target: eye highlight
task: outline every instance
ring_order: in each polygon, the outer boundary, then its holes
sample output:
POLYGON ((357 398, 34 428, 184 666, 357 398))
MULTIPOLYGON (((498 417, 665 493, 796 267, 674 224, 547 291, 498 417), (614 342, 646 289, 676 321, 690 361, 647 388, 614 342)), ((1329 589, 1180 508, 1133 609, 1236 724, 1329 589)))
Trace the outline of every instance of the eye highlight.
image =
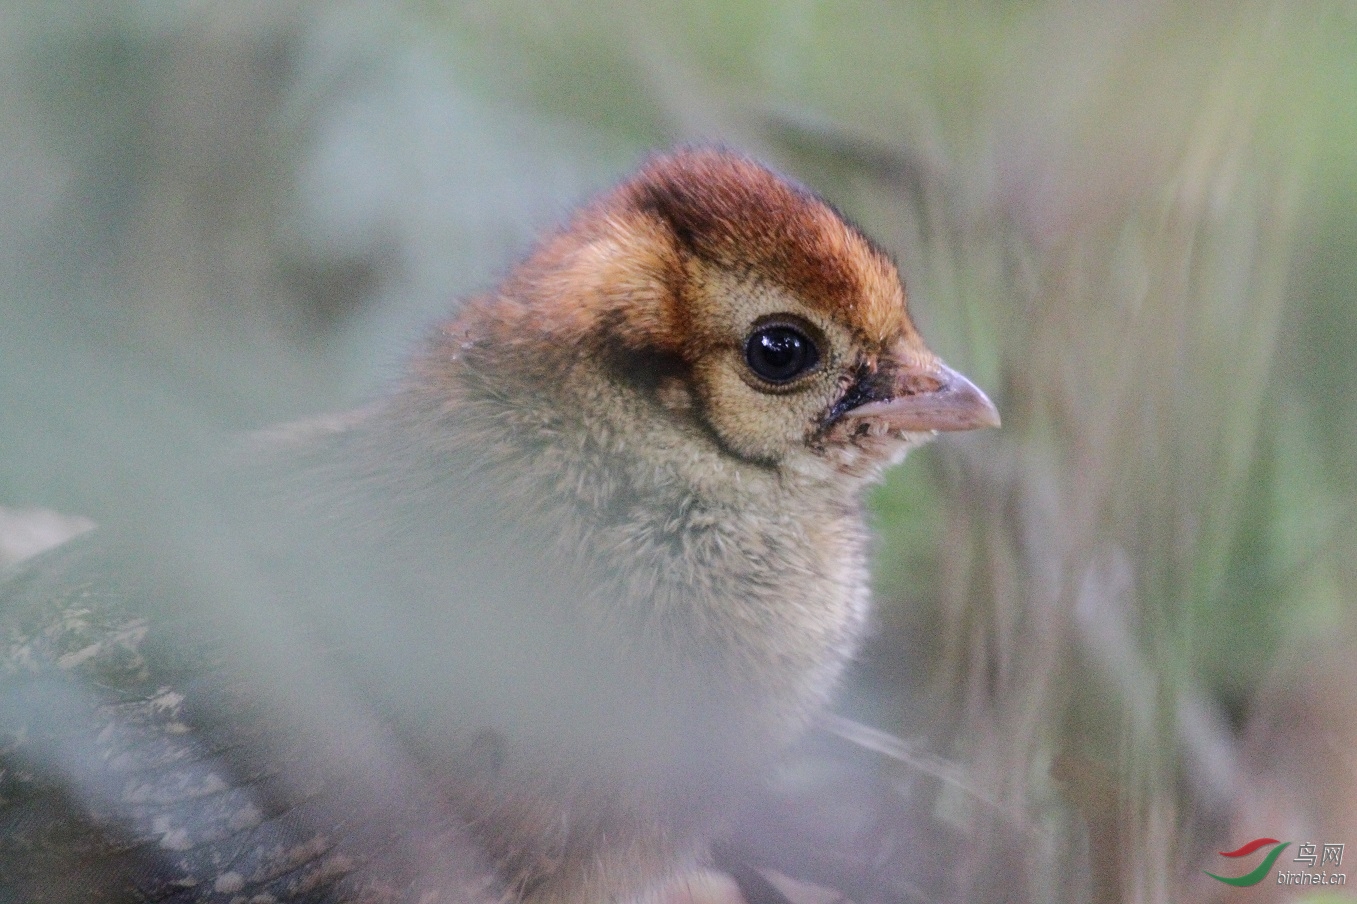
POLYGON ((762 380, 775 384, 786 384, 811 370, 819 363, 820 353, 815 341, 803 330, 787 323, 775 323, 760 327, 748 337, 745 347, 745 360, 751 371, 762 380))

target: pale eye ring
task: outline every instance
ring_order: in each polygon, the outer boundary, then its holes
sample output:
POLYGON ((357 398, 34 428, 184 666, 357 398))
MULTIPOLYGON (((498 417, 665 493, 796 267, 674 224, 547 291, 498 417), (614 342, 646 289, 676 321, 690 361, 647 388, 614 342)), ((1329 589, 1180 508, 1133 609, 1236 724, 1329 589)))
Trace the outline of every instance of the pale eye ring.
POLYGON ((760 379, 773 384, 785 384, 793 381, 816 367, 821 359, 817 343, 803 330, 791 324, 777 322, 758 327, 746 340, 744 352, 747 366, 760 379))

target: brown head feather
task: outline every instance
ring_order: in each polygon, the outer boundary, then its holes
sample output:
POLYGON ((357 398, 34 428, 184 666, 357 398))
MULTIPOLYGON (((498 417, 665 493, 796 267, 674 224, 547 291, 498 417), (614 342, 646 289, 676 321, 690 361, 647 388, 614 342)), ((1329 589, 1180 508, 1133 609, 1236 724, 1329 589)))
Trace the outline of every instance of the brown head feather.
POLYGON ((630 208, 655 214, 669 227, 686 250, 713 264, 775 283, 851 327, 872 343, 884 343, 907 327, 904 293, 896 268, 887 255, 824 200, 802 186, 776 174, 753 160, 725 151, 697 148, 654 158, 617 192, 617 201, 630 208))
POLYGON ((881 346, 902 337, 917 341, 898 272, 890 257, 825 201, 806 188, 741 155, 717 149, 689 149, 652 157, 634 176, 581 211, 566 227, 547 240, 502 287, 500 297, 555 297, 568 285, 573 304, 520 312, 539 329, 587 343, 587 333, 622 308, 627 312, 621 327, 641 344, 676 351, 683 345, 690 312, 683 309, 684 259, 694 257, 716 267, 784 289, 847 327, 871 345, 881 346))

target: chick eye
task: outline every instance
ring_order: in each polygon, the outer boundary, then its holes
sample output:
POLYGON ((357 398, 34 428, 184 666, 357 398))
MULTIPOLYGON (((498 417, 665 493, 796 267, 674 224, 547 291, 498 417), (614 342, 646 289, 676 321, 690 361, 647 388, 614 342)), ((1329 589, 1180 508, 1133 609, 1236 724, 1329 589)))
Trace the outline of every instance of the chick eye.
POLYGON ((752 371, 761 378, 771 383, 785 383, 812 369, 819 361, 819 351, 814 341, 798 328, 783 324, 764 326, 754 332, 747 341, 745 349, 746 362, 752 371))

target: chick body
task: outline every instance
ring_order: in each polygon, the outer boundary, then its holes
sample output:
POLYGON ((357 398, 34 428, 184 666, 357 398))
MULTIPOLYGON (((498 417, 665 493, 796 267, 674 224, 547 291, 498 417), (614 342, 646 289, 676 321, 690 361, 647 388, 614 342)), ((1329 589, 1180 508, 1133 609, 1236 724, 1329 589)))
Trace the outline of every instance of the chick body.
MULTIPOLYGON (((861 633, 869 602, 861 488, 931 431, 997 424, 988 399, 930 355, 908 320, 900 280, 888 258, 818 198, 738 155, 700 149, 657 158, 542 244, 495 292, 472 300, 434 333, 394 392, 354 417, 285 444, 245 481, 256 501, 241 508, 263 566, 266 604, 298 628, 295 638, 239 637, 210 617, 181 632, 156 633, 165 605, 140 612, 133 592, 125 622, 151 619, 153 642, 182 652, 196 644, 228 650, 220 679, 203 680, 179 657, 149 684, 173 693, 193 682, 202 714, 182 732, 212 748, 246 750, 225 771, 280 776, 254 832, 291 817, 294 847, 329 838, 327 871, 291 900, 419 900, 631 901, 695 860, 734 802, 826 702, 861 633), (373 858, 371 850, 405 849, 403 857, 373 858)), ((181 900, 211 900, 264 887, 265 880, 180 862, 181 900)), ((101 838, 109 821, 167 845, 152 813, 114 800, 94 819, 73 798, 68 821, 101 838)), ((113 705, 79 681, 75 692, 91 712, 113 705)), ((20 787, 5 806, 22 818, 34 792, 20 787)), ((51 863, 80 860, 79 845, 48 849, 51 863)), ((141 763, 160 731, 127 743, 141 763)), ((71 674, 49 648, 45 674, 71 674)), ((20 738, 33 718, 19 708, 12 734, 20 738)), ((55 620, 70 609, 37 606, 55 620)))

